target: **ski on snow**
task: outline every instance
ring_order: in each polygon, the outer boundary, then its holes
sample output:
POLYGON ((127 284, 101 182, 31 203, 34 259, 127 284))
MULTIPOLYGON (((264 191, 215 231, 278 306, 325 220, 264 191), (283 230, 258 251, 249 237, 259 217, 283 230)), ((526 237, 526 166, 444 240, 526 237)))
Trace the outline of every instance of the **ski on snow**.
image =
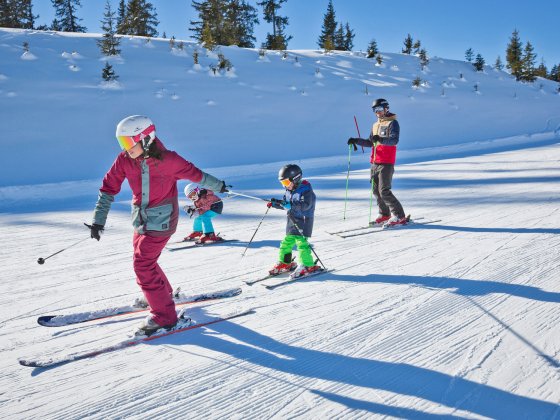
POLYGON ((169 243, 164 247, 169 251, 175 251, 187 249, 198 248, 209 246, 216 245, 229 242, 239 242, 235 239, 224 239, 219 241, 204 243, 198 243, 194 241, 182 241, 169 243))
POLYGON ((208 321, 200 323, 192 323, 185 326, 180 326, 173 329, 159 331, 152 335, 133 338, 114 344, 92 350, 77 352, 65 355, 56 355, 51 357, 47 356, 24 359, 18 359, 19 363, 23 366, 41 368, 47 368, 61 365, 75 361, 89 358, 134 346, 143 343, 159 339, 170 335, 184 332, 195 329, 212 325, 221 322, 237 318, 254 313, 254 309, 247 309, 208 321))
POLYGON ((297 277, 293 277, 291 276, 281 280, 281 281, 270 284, 261 284, 266 288, 270 290, 296 282, 302 280, 312 277, 327 273, 334 271, 333 269, 323 269, 316 271, 309 274, 297 277))
POLYGON ((416 225, 421 225, 434 223, 441 222, 441 219, 435 220, 426 220, 422 217, 414 219, 411 219, 410 214, 407 217, 407 224, 403 225, 398 225, 389 227, 384 225, 380 226, 374 226, 370 225, 366 226, 356 227, 344 230, 332 232, 326 232, 329 234, 338 236, 342 238, 346 238, 384 231, 405 228, 416 225))
MULTIPOLYGON (((113 307, 87 312, 79 313, 41 316, 36 320, 40 325, 48 327, 58 327, 98 320, 141 312, 149 310, 149 308, 140 308, 129 305, 127 306, 113 307)), ((174 297, 175 304, 180 305, 191 304, 199 302, 221 299, 237 296, 242 293, 242 288, 233 288, 229 289, 189 296, 182 293, 177 293, 174 297)))

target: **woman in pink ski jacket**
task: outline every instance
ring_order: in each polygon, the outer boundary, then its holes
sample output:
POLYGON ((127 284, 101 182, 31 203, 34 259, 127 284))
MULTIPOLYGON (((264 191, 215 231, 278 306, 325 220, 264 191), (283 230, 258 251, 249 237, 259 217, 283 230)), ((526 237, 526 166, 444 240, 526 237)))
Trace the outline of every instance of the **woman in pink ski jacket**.
POLYGON ((179 216, 177 181, 183 179, 192 181, 210 189, 223 193, 227 191, 225 182, 205 173, 173 151, 167 150, 156 136, 154 123, 148 117, 135 115, 123 119, 117 126, 116 135, 123 151, 119 154, 103 180, 94 212, 92 226, 88 225, 92 238, 99 240, 114 198, 120 192, 123 181, 127 180, 132 191, 132 223, 134 228, 133 243, 133 265, 139 285, 150 308, 150 313, 138 330, 138 334, 150 335, 162 327, 168 329, 174 327, 178 320, 172 295, 173 289, 157 261, 165 245, 176 230, 179 216))

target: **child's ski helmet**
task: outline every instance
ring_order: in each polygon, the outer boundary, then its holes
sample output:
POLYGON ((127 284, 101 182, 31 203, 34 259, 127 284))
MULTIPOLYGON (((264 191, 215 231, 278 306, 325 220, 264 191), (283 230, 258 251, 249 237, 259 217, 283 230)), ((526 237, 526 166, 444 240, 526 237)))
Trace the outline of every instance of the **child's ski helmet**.
POLYGON ((294 185, 298 185, 302 179, 302 170, 298 165, 294 164, 288 164, 281 168, 278 174, 278 178, 281 183, 285 186, 282 181, 290 180, 294 185))
POLYGON ((199 186, 196 184, 194 183, 190 183, 185 187, 184 192, 186 196, 186 197, 190 198, 190 196, 194 193, 198 194, 200 190, 199 186))
POLYGON ((389 104, 387 100, 382 98, 377 98, 372 104, 372 108, 383 107, 384 109, 388 109, 389 108, 389 104))
POLYGON ((142 142, 142 146, 145 151, 147 151, 150 145, 156 137, 155 126, 151 120, 147 116, 134 115, 125 118, 118 123, 116 130, 116 136, 122 149, 124 150, 128 150, 135 146, 138 142, 142 142))

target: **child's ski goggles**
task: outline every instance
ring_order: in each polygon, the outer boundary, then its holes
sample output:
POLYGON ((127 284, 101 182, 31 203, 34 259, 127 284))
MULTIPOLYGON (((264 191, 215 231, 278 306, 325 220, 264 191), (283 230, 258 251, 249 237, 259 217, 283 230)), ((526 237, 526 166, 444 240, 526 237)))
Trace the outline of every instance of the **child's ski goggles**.
POLYGON ((289 179, 282 179, 278 181, 285 187, 289 187, 292 183, 293 182, 289 179))
POLYGON ((383 112, 385 109, 385 107, 381 106, 376 106, 371 108, 374 110, 372 111, 376 113, 379 112, 383 112))
POLYGON ((136 135, 132 136, 126 136, 124 135, 116 136, 120 146, 122 149, 127 151, 129 150, 146 137, 155 131, 155 125, 151 125, 140 133, 136 135))

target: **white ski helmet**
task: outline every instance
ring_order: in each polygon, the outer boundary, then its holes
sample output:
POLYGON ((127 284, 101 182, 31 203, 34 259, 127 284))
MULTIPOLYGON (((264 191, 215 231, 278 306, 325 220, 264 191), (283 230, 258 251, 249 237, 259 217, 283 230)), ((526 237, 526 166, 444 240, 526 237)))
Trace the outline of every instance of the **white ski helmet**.
POLYGON ((150 145, 156 137, 155 126, 150 118, 138 115, 134 115, 125 118, 118 123, 116 130, 116 136, 122 149, 124 150, 128 150, 135 146, 137 142, 142 142, 142 146, 145 151, 147 151, 150 145))
POLYGON ((199 186, 195 183, 189 183, 189 184, 185 186, 184 192, 187 198, 190 198, 190 194, 191 195, 194 193, 198 194, 200 190, 199 186))

